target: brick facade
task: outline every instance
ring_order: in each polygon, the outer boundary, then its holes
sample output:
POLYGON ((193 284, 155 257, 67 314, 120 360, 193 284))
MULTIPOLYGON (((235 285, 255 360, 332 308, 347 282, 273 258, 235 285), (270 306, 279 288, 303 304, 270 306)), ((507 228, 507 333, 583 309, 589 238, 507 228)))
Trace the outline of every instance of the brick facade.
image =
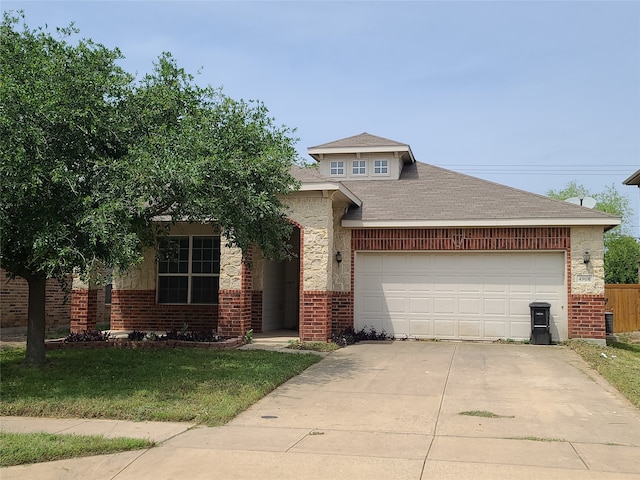
POLYGON ((570 250, 570 227, 536 227, 534 228, 459 228, 437 229, 358 229, 352 231, 352 252, 357 250, 426 251, 472 250, 476 251, 493 250, 570 250))
POLYGON ((345 328, 354 327, 354 307, 353 292, 337 292, 333 291, 331 297, 331 325, 333 333, 341 333, 345 328))
POLYGON ((255 333, 262 333, 262 323, 263 293, 261 290, 253 290, 252 293, 251 318, 251 327, 255 333))
POLYGON ((569 327, 569 337, 572 338, 606 339, 606 331, 604 319, 605 305, 605 297, 592 295, 577 295, 575 294, 570 296, 569 307, 570 316, 569 327))
POLYGON ((324 291, 304 291, 301 296, 301 305, 300 338, 304 341, 326 341, 331 337, 332 317, 332 292, 324 291))
MULTIPOLYGON (((566 258, 568 333, 570 338, 605 339, 603 295, 571 294, 571 229, 567 227, 536 227, 532 228, 467 228, 355 229, 351 231, 350 291, 303 290, 304 250, 300 254, 300 288, 299 335, 303 341, 325 341, 345 328, 354 326, 354 285, 355 279, 354 260, 356 251, 565 251, 566 258)), ((253 290, 253 277, 250 269, 243 263, 240 289, 220 289, 218 305, 168 305, 156 303, 155 290, 114 290, 111 308, 111 330, 158 330, 180 329, 185 323, 192 329, 216 329, 223 335, 242 336, 251 328, 257 333, 262 331, 263 290, 253 290)), ((79 321, 74 320, 73 328, 78 329, 87 325, 93 325, 92 316, 99 317, 96 306, 100 302, 97 291, 74 291, 73 314, 79 321)), ((299 225, 301 239, 304 239, 304 229, 299 225)))
MULTIPOLYGON (((0 269, 0 328, 27 328, 28 306, 28 283, 22 278, 10 279, 4 269, 0 269)), ((46 285, 46 305, 45 310, 46 326, 48 329, 70 326, 71 306, 70 296, 56 279, 48 279, 46 285)))
POLYGON ((111 330, 168 331, 174 329, 180 330, 186 323, 190 329, 206 331, 217 329, 218 323, 218 305, 185 305, 157 304, 155 290, 113 290, 112 294, 111 315, 111 330))
POLYGON ((71 332, 77 332, 87 330, 95 330, 97 326, 98 298, 98 293, 96 289, 83 289, 85 290, 73 289, 71 296, 71 319, 70 328, 71 332))

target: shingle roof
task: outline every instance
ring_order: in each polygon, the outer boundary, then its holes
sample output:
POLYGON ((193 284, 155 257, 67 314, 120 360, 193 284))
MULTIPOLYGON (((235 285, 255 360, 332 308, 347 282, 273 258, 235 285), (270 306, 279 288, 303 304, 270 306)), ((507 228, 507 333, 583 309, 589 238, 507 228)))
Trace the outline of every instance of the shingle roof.
POLYGON ((364 133, 312 147, 309 149, 324 149, 350 147, 372 147, 391 146, 408 147, 408 144, 399 142, 374 135, 364 132, 364 133))
POLYGON ((290 173, 294 178, 300 182, 305 183, 318 183, 335 182, 335 179, 330 179, 322 175, 314 168, 305 168, 295 165, 291 167, 290 173))
MULTIPOLYGON (((619 223, 618 217, 598 211, 488 181, 424 163, 417 162, 405 165, 399 180, 360 180, 340 182, 363 202, 360 208, 352 208, 343 216, 343 221, 367 222, 404 221, 428 221, 432 222, 471 221, 485 222, 489 225, 493 221, 512 221, 535 220, 538 225, 541 219, 562 219, 581 220, 587 225, 591 219, 594 223, 612 226, 619 223)), ((335 179, 326 178, 314 171, 305 171, 307 181, 297 174, 296 178, 303 182, 335 182, 335 179)))

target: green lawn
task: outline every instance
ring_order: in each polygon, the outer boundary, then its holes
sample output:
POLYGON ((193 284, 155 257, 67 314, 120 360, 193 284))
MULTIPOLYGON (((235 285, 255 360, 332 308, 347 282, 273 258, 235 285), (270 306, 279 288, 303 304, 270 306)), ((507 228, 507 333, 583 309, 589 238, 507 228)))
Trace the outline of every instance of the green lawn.
POLYGON ((579 341, 571 341, 568 345, 581 356, 593 368, 598 372, 637 407, 640 408, 640 344, 626 343, 622 342, 603 347, 579 341))
POLYGON ((66 435, 43 433, 16 433, 0 432, 0 467, 43 462, 94 455, 114 453, 133 450, 144 449, 154 446, 154 442, 142 439, 120 438, 105 438, 101 436, 87 435, 66 435))
POLYGON ((25 348, 9 348, 0 351, 1 389, 0 415, 103 418, 143 421, 189 421, 211 426, 222 425, 281 384, 321 359, 318 355, 311 354, 301 355, 255 350, 218 351, 186 348, 164 349, 63 349, 48 352, 49 364, 42 369, 29 369, 22 366, 25 348))

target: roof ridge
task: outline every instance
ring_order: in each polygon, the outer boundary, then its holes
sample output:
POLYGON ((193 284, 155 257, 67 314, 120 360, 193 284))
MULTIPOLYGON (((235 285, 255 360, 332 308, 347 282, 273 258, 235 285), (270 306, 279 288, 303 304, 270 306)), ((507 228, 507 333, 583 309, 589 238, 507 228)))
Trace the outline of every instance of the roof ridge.
POLYGON ((391 139, 371 134, 367 132, 364 132, 359 134, 343 138, 315 146, 309 147, 309 149, 328 148, 334 148, 344 146, 360 146, 364 147, 369 146, 400 146, 409 147, 408 143, 399 142, 391 139))

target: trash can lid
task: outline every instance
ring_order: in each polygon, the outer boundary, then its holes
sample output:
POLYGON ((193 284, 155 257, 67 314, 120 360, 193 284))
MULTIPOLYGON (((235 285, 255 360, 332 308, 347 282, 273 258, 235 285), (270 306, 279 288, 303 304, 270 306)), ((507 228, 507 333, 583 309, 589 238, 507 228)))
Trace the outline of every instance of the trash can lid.
POLYGON ((530 308, 550 308, 551 306, 551 304, 547 302, 543 302, 535 301, 536 302, 531 302, 529 305, 530 308))

